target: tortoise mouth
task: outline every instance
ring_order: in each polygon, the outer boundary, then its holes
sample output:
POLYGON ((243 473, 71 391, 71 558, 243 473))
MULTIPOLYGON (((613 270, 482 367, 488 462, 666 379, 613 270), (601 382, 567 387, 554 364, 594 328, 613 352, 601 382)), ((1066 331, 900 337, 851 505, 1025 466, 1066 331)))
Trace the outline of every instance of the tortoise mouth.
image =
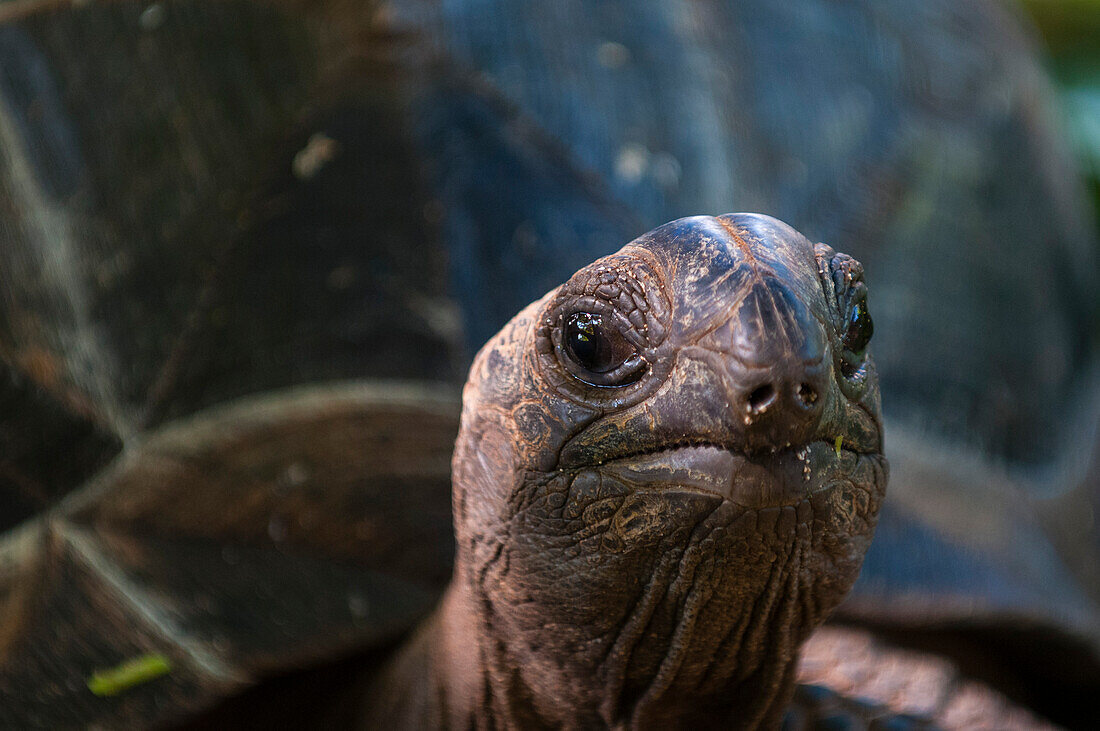
POLYGON ((794 505, 839 484, 850 484, 852 474, 860 460, 870 456, 823 440, 817 440, 797 447, 757 454, 744 454, 722 445, 706 443, 675 446, 660 450, 624 456, 602 463, 596 469, 635 489, 659 492, 696 492, 719 497, 746 507, 761 508, 794 505))

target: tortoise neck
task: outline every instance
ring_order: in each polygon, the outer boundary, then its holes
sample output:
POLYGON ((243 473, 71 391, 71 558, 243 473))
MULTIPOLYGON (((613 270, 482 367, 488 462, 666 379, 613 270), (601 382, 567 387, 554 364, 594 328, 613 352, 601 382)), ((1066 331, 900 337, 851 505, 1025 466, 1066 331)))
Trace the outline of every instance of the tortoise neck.
POLYGON ((372 728, 586 728, 591 727, 634 728, 776 728, 793 689, 794 655, 769 657, 767 662, 751 671, 739 673, 736 668, 724 668, 725 682, 712 677, 709 691, 662 693, 654 703, 626 677, 615 677, 615 663, 597 642, 566 657, 538 650, 522 637, 510 637, 485 601, 479 600, 476 590, 458 579, 458 572, 435 615, 401 652, 372 697, 386 704, 372 708, 372 728))
POLYGON ((483 700, 489 686, 475 637, 478 632, 474 614, 464 608, 465 600, 452 584, 435 613, 420 627, 376 677, 368 690, 363 728, 397 731, 430 728, 483 728, 477 722, 486 706, 483 700))

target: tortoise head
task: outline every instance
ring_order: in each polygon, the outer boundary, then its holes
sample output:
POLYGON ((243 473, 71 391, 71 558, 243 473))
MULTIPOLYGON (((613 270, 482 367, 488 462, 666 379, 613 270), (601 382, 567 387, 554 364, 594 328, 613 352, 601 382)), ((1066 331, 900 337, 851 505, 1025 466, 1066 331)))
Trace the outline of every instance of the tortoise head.
POLYGON ((578 272, 566 283, 523 311, 477 355, 464 395, 462 426, 455 457, 455 515, 459 557, 456 577, 477 599, 503 665, 517 668, 541 715, 552 717, 554 704, 595 709, 593 718, 611 724, 684 714, 737 712, 742 719, 767 719, 788 685, 798 645, 850 589, 869 543, 886 480, 877 377, 866 349, 872 328, 860 264, 765 215, 687 218, 664 225, 578 272))

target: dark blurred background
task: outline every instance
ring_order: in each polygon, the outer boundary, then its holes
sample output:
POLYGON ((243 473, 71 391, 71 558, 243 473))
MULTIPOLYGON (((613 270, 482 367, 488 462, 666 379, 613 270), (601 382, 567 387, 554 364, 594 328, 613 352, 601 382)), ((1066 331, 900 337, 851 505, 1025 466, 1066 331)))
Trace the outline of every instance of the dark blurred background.
POLYGON ((1099 172, 1100 168, 1100 6, 1090 0, 1025 0, 1022 5, 1028 17, 1035 25, 1042 42, 1043 61, 1056 83, 1069 139, 1080 170, 1088 179, 1095 209, 1100 202, 1099 172))

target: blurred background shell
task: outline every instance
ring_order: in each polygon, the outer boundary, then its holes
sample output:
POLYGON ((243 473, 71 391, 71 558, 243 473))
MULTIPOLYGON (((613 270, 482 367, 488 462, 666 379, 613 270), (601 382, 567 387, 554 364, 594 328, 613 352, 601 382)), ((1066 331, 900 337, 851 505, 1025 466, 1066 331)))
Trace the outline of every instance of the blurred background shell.
MULTIPOLYGON (((58 666, 48 645, 48 612, 31 621, 41 596, 26 576, 45 577, 69 612, 72 567, 93 554, 142 585, 228 666, 219 687, 181 687, 105 718, 170 718, 170 706, 197 707, 256 676, 328 650, 306 651, 328 632, 345 648, 369 641, 351 592, 392 592, 393 564, 417 579, 396 617, 423 611, 446 576, 450 544, 445 455, 454 424, 445 414, 475 349, 519 309, 589 262, 666 220, 699 213, 763 211, 861 260, 867 269, 894 478, 878 537, 843 617, 927 645, 969 627, 981 668, 1000 668, 1054 646, 1073 662, 1028 664, 1014 678, 1047 713, 1087 699, 1100 645, 1097 519, 1097 246, 1089 192, 1069 155, 1069 138, 1095 178, 1098 165, 1088 28, 1098 23, 1091 2, 1029 4, 1058 50, 1068 95, 1056 98, 1017 7, 987 0, 738 2, 350 2, 60 2, 25 0, 0 4, 0 524, 9 531, 0 563, 0 599, 12 620, 0 638, 0 690, 37 696, 43 718, 80 692, 87 668, 125 659, 119 649, 93 643, 58 666), (376 469, 330 438, 351 419, 372 455, 443 454, 411 479, 394 458, 370 478, 421 480, 415 507, 363 486, 363 472, 316 469, 328 459, 376 469), (194 598, 228 548, 255 552, 254 584, 281 588, 215 605, 233 592, 234 572, 217 579, 206 604, 194 598), (297 555, 355 565, 383 583, 363 589, 361 575, 282 568, 297 555), (323 629, 308 625, 317 605, 251 615, 242 606, 277 606, 302 595, 335 603, 323 629), (203 468, 145 473, 151 447, 166 444, 203 468), (418 534, 416 542, 351 525, 374 510, 418 534), (261 414, 229 438, 223 430, 242 396, 261 414), (20 684, 32 665, 49 678, 77 674, 50 692, 20 684), (351 381, 350 391, 299 392, 287 389, 351 381), (386 400, 396 378, 423 390, 386 400), (394 545, 421 556, 401 564, 394 545)), ((65 718, 78 725, 105 707, 84 699, 65 718)), ((72 621, 89 633, 99 620, 77 613, 72 621)))

